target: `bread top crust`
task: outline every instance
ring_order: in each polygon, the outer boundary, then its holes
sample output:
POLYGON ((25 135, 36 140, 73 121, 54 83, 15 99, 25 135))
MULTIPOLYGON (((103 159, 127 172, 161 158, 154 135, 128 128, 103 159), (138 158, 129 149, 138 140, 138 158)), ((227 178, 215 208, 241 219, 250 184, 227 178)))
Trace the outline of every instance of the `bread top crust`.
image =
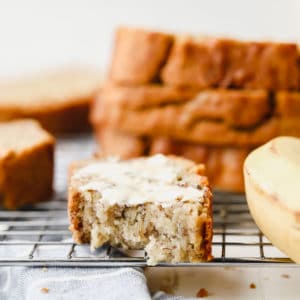
POLYGON ((110 79, 119 83, 140 84, 151 83, 161 80, 168 85, 185 86, 194 86, 202 88, 215 87, 256 88, 262 88, 274 90, 283 89, 299 89, 299 69, 298 65, 299 55, 296 42, 256 41, 239 40, 226 37, 213 37, 197 35, 183 34, 178 35, 136 28, 121 27, 117 30, 115 46, 111 64, 110 79), (134 52, 134 59, 131 58, 134 52))
POLYGON ((49 110, 74 103, 84 103, 90 100, 99 88, 102 80, 102 75, 98 70, 80 67, 70 67, 58 70, 34 75, 27 77, 0 83, 0 109, 8 109, 23 110, 29 112, 34 112, 44 110, 49 110))
POLYGON ((73 170, 70 185, 72 189, 83 193, 87 191, 94 191, 98 192, 101 199, 101 203, 109 205, 137 205, 145 203, 156 203, 165 206, 169 206, 179 201, 185 201, 203 203, 205 195, 209 190, 206 177, 202 176, 203 170, 203 166, 197 165, 191 161, 173 156, 155 155, 150 157, 145 157, 122 161, 114 158, 110 158, 90 161, 85 164, 81 162, 77 167, 73 165, 73 170))
POLYGON ((1 159, 13 153, 16 154, 21 154, 27 151, 31 151, 33 148, 38 147, 45 144, 54 144, 55 140, 53 136, 43 129, 37 121, 29 119, 22 119, 3 123, 0 123, 0 157, 1 159))

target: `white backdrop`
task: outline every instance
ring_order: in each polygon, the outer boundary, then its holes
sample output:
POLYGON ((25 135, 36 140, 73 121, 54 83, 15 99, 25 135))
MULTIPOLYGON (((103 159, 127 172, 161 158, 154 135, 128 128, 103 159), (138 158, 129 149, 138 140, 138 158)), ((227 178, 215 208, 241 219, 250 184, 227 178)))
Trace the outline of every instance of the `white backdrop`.
POLYGON ((300 40, 300 1, 294 0, 225 0, 184 0, 180 1, 170 0, 122 0, 93 1, 75 0, 0 0, 0 77, 10 76, 43 69, 49 66, 78 62, 105 67, 109 58, 113 29, 120 24, 125 24, 154 27, 160 29, 214 34, 231 35, 244 38, 270 38, 286 40, 300 40))

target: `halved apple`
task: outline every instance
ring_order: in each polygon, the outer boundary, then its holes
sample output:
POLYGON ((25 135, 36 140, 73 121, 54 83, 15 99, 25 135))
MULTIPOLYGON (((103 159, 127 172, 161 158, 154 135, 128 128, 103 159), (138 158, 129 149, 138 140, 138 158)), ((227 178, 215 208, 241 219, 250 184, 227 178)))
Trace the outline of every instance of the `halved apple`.
POLYGON ((278 248, 296 262, 300 264, 300 139, 291 137, 280 137, 274 139, 250 153, 244 164, 244 170, 246 195, 250 212, 257 225, 267 238, 278 248))

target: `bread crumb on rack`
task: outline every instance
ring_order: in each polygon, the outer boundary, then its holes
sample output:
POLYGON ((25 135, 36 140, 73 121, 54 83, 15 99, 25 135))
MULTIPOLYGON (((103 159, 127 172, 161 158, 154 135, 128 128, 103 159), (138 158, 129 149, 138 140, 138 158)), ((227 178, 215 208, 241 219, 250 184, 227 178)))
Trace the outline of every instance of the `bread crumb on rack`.
POLYGON ((290 275, 288 274, 282 274, 281 277, 287 279, 291 278, 290 277, 290 275))
POLYGON ((178 274, 174 273, 174 276, 168 275, 163 278, 162 277, 161 283, 159 289, 160 290, 168 294, 172 294, 171 295, 175 294, 175 291, 178 286, 178 274))
POLYGON ((253 283, 252 283, 248 286, 252 289, 255 289, 256 287, 257 286, 253 283))
POLYGON ((209 297, 208 296, 208 291, 204 288, 200 288, 196 295, 196 297, 201 298, 209 297))
POLYGON ((41 287, 41 292, 44 293, 49 293, 49 288, 45 287, 43 287, 42 289, 41 287))

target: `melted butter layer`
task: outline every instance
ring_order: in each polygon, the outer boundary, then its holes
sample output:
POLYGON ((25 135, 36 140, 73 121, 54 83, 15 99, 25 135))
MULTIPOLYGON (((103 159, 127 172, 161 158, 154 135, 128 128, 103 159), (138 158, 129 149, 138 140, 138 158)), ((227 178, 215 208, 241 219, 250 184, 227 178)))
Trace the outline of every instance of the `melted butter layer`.
POLYGON ((186 171, 190 167, 178 160, 167 157, 163 155, 156 155, 151 157, 131 160, 127 161, 119 161, 110 159, 92 163, 76 172, 73 177, 75 179, 85 179, 86 183, 78 189, 82 192, 87 191, 96 191, 100 193, 102 203, 109 205, 119 204, 120 205, 136 205, 151 202, 157 203, 163 206, 170 206, 176 201, 183 201, 187 200, 197 202, 202 202, 204 191, 198 188, 200 180, 200 176, 186 171))

